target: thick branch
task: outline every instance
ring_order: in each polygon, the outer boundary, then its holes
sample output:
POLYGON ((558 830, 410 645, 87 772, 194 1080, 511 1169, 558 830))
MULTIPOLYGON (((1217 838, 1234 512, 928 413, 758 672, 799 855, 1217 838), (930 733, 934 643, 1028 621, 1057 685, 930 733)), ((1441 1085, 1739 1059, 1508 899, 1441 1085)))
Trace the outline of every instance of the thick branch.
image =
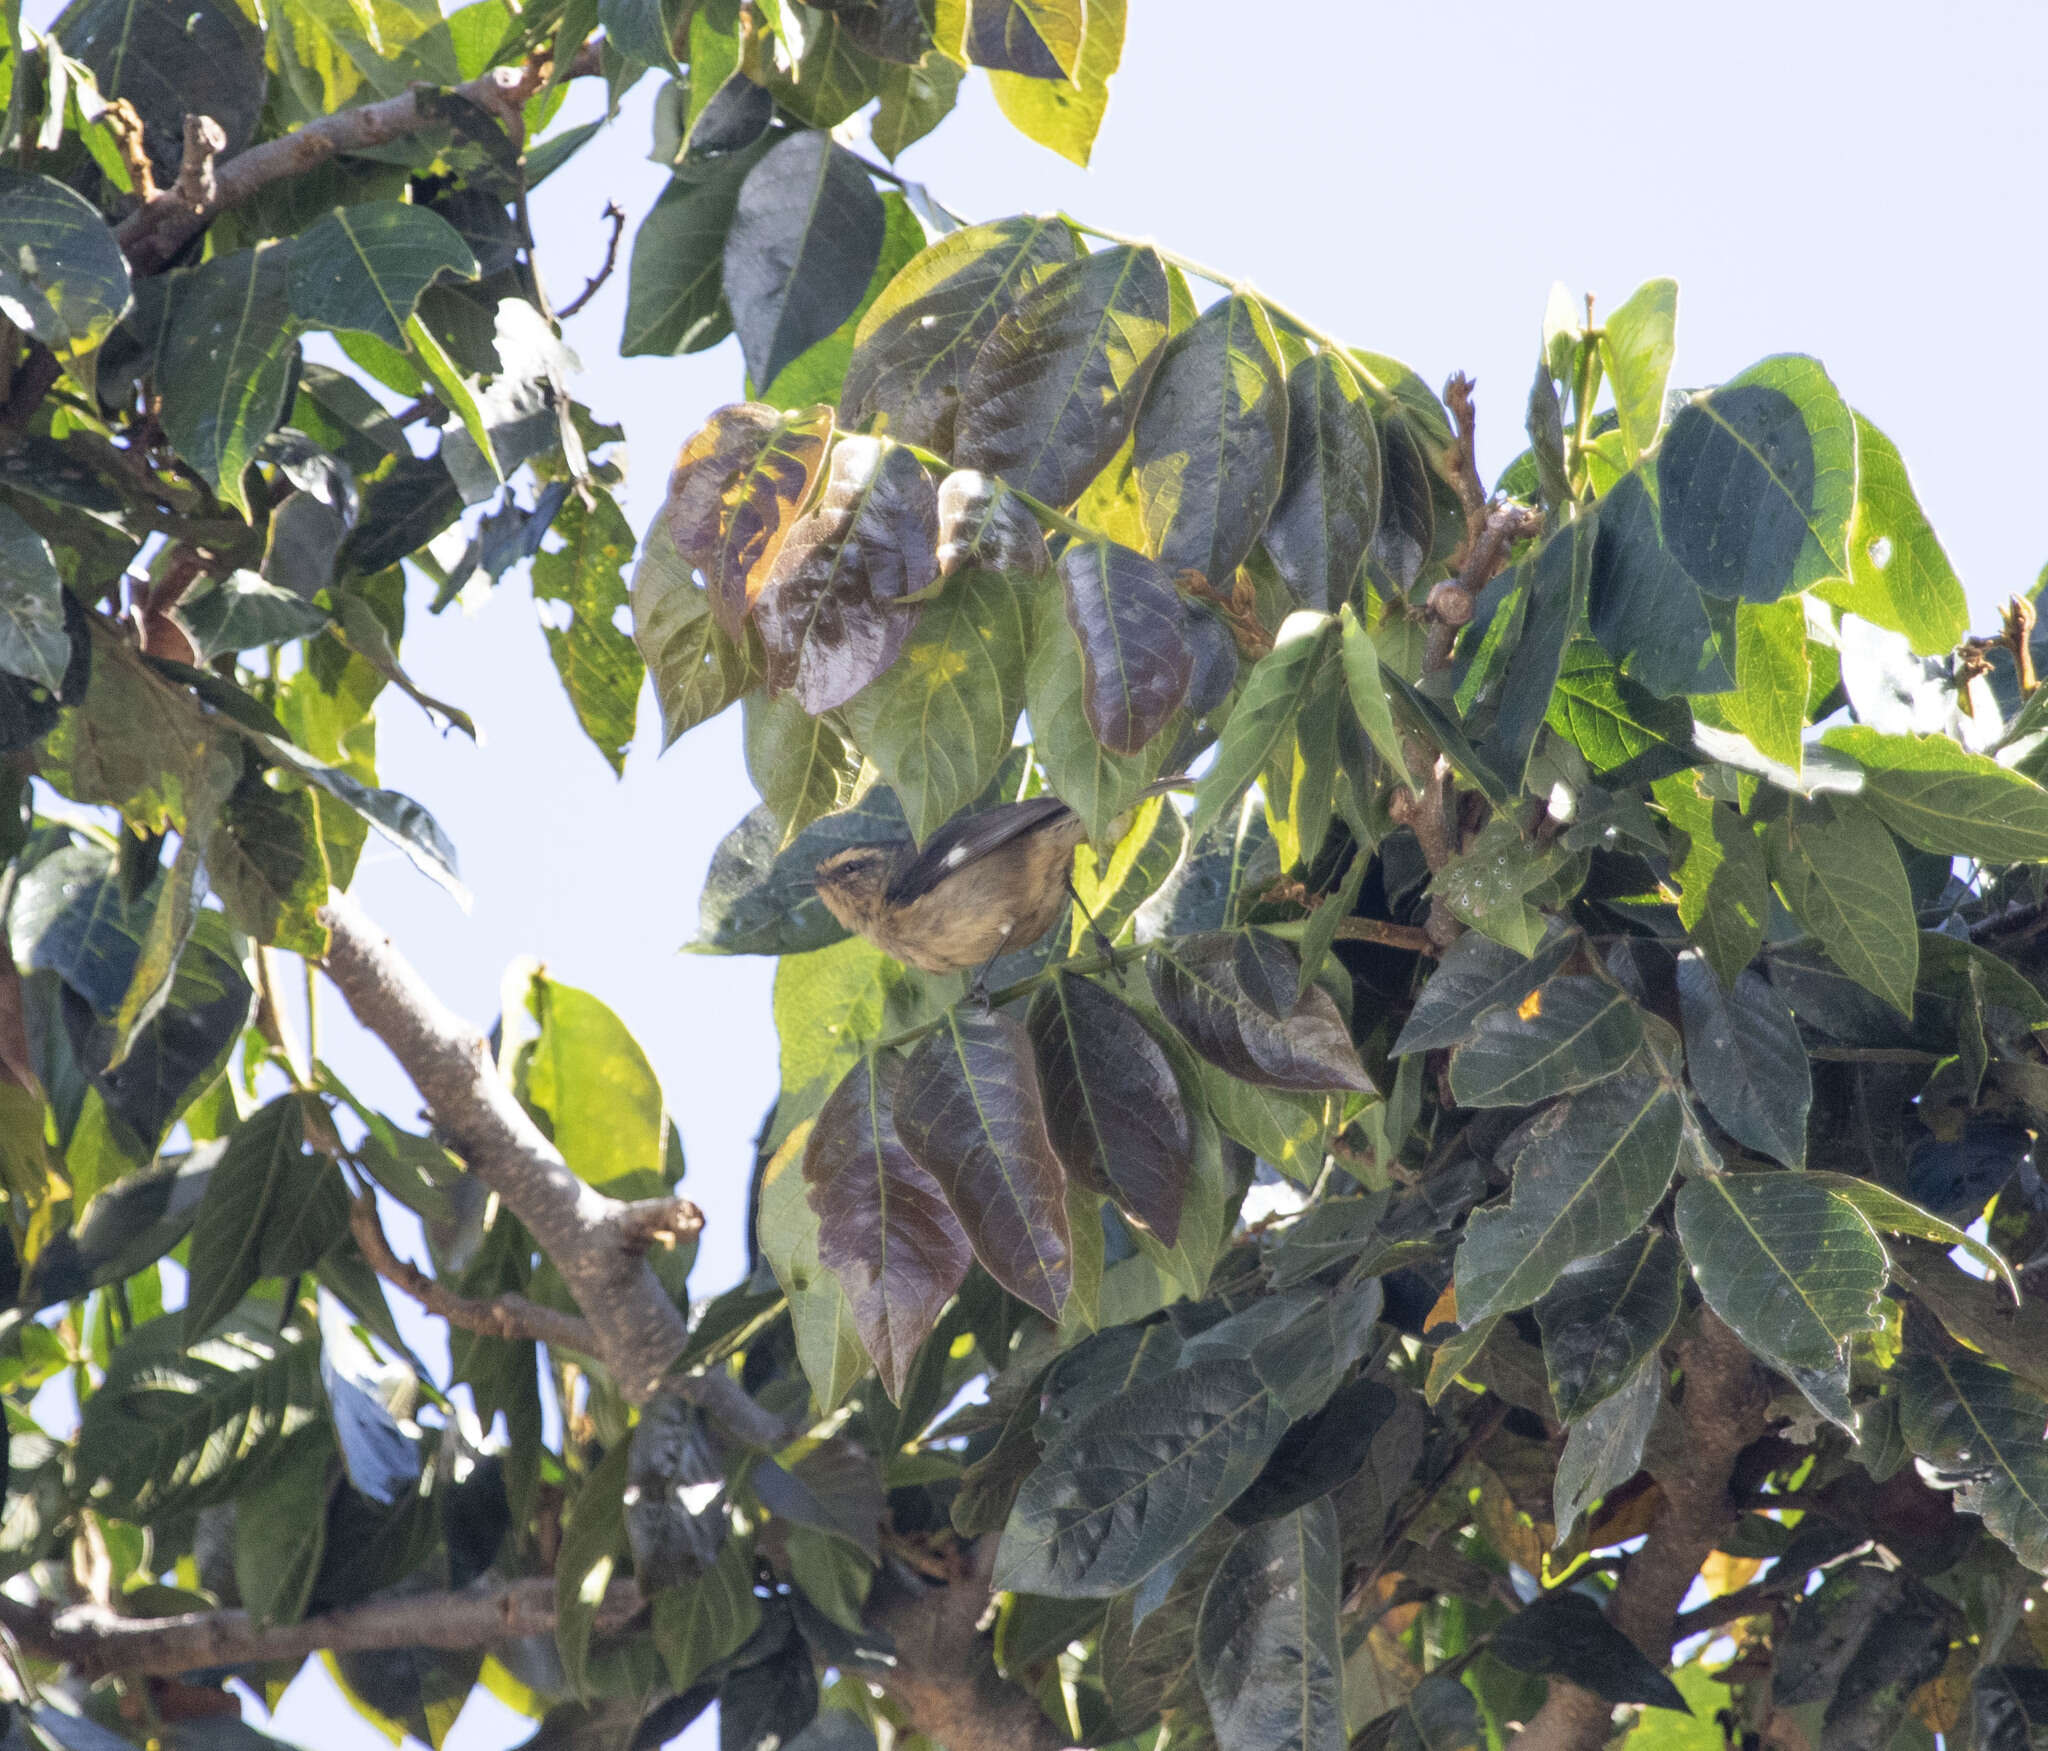
POLYGON ((646 1399, 685 1344, 686 1331, 678 1311, 644 1261, 644 1227, 633 1206, 614 1201, 579 1179, 525 1112, 499 1074, 483 1035, 448 1011, 386 937, 346 896, 335 894, 320 914, 332 937, 324 968, 361 1023, 393 1052, 469 1170, 500 1196, 552 1259, 588 1320, 596 1353, 629 1399, 646 1399))
MULTIPOLYGON (((244 1610, 226 1610, 162 1618, 129 1618, 85 1604, 55 1613, 0 1595, 0 1623, 29 1655, 69 1665, 80 1677, 173 1675, 219 1667, 300 1659, 321 1649, 342 1652, 405 1648, 473 1649, 553 1630, 556 1618, 556 1583, 550 1576, 480 1584, 466 1589, 384 1599, 284 1625, 259 1626, 244 1610)), ((637 1615, 643 1604, 636 1582, 614 1582, 599 1605, 595 1627, 601 1632, 619 1631, 637 1615)))
POLYGON ((535 1303, 523 1296, 509 1292, 485 1299, 464 1297, 394 1253, 382 1228, 373 1197, 363 1196, 351 1201, 350 1227, 360 1249, 376 1273, 396 1285, 425 1309, 461 1329, 510 1341, 531 1340, 588 1355, 597 1354, 596 1340, 588 1321, 535 1303))
POLYGON ((959 1578, 950 1584, 932 1584, 897 1564, 888 1564, 877 1578, 865 1616, 869 1624, 890 1634, 896 1649, 895 1666, 867 1675, 906 1710, 916 1731, 950 1751, 1061 1751, 1070 1741, 1026 1691, 1004 1679, 996 1669, 991 1638, 978 1627, 990 1594, 989 1581, 998 1540, 985 1536, 974 1546, 959 1578))
MULTIPOLYGON (((1678 1608, 1703 1563, 1739 1512, 1729 1493, 1729 1481, 1739 1453, 1765 1431, 1766 1386, 1744 1344, 1709 1311, 1702 1308, 1697 1329, 1681 1348, 1683 1439, 1672 1444, 1671 1461, 1653 1471, 1664 1499, 1641 1548, 1628 1560, 1609 1608, 1609 1619, 1660 1669, 1667 1665, 1678 1624, 1678 1608)), ((1546 1703, 1516 1742, 1517 1751, 1597 1751, 1611 1734, 1612 1704, 1563 1680, 1553 1680, 1546 1703)))
MULTIPOLYGON (((196 174, 189 188, 183 169, 175 188, 156 194, 118 227, 116 235, 137 274, 158 273, 218 212, 239 204, 270 183, 305 174, 335 156, 379 147, 433 125, 437 118, 432 92, 425 90, 323 116, 282 137, 258 144, 226 160, 207 159, 204 178, 196 174)), ((455 96, 516 127, 524 104, 540 90, 551 69, 544 59, 533 59, 517 67, 495 68, 453 90, 455 96)), ((572 78, 600 72, 599 41, 595 38, 580 49, 569 68, 572 78)), ((197 172, 188 126, 186 165, 197 172)))

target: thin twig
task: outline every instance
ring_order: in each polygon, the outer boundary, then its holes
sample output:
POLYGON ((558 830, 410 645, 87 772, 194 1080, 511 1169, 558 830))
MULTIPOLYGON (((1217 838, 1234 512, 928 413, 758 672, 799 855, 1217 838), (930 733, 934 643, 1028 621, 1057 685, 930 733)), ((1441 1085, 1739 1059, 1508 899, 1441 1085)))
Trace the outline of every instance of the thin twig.
POLYGON ((603 215, 612 225, 602 265, 598 272, 588 280, 582 291, 556 313, 558 320, 565 320, 580 311, 609 278, 615 270, 626 214, 616 202, 607 200, 603 215))

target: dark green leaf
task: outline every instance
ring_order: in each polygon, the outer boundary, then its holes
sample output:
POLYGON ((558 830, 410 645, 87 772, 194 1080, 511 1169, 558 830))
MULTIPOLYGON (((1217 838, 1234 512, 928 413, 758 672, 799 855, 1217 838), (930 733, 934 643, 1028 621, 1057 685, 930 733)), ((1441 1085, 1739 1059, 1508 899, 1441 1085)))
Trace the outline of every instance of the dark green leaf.
POLYGON ((597 22, 606 34, 607 41, 625 55, 648 66, 675 71, 674 39, 676 13, 688 11, 662 0, 599 0, 597 22))
POLYGON ((951 453, 961 394, 976 353, 1018 296, 1040 271, 1075 259, 1073 234, 1058 220, 1026 216, 970 227, 951 233, 916 257, 889 285, 861 320, 841 394, 841 417, 848 428, 862 427, 881 415, 891 436, 951 453))
POLYGON ((816 507, 790 530, 754 606, 766 653, 770 693, 790 692, 814 715, 845 703, 897 659, 923 611, 903 598, 919 596, 936 581, 936 496, 930 477, 909 451, 884 440, 853 436, 833 448, 828 480, 816 507))
POLYGON ((870 124, 870 136, 878 150, 893 163, 907 148, 930 133, 955 107, 963 72, 957 63, 934 49, 913 65, 890 65, 884 69, 880 80, 878 108, 870 124))
POLYGON ((743 185, 766 147, 756 146, 713 161, 680 168, 635 232, 628 273, 627 304, 618 348, 623 356, 694 353, 720 342, 733 328, 723 282, 725 247, 743 185))
POLYGON ((296 332, 287 289, 293 245, 267 243, 218 257, 178 277, 155 372, 164 432, 178 451, 228 503, 248 516, 252 512, 242 479, 259 443, 278 425, 291 372, 296 332))
POLYGON ((1591 639, 1575 638, 1565 655, 1546 720, 1552 729, 1570 740, 1611 787, 1619 788, 1650 782, 1701 763, 1701 756, 1693 744, 1693 714, 1681 699, 1661 700, 1619 672, 1605 650, 1591 639))
POLYGON ((1758 971, 1745 969, 1726 990, 1699 951, 1686 951, 1678 960, 1678 985, 1685 1036, 1687 1071, 1709 1114, 1738 1143, 1798 1168, 1805 1162, 1807 1115, 1812 1103, 1812 1080, 1806 1052, 1791 1010, 1758 971))
POLYGON ((663 1590, 652 1603, 652 1634, 673 1685, 679 1693, 691 1688, 708 1670, 734 1655, 761 1623, 761 1603, 754 1593, 755 1561, 751 1539, 729 1536, 721 1547, 716 1561, 700 1576, 688 1583, 663 1590))
POLYGON ((723 283, 752 381, 771 384, 786 363, 829 334, 857 307, 881 251, 885 228, 883 204, 858 161, 824 132, 804 129, 775 145, 749 172, 739 193, 725 248, 723 283))
POLYGON ((964 49, 970 62, 986 68, 1043 80, 1073 81, 1079 62, 1083 33, 1083 6, 1079 0, 967 0, 964 49))
POLYGON ((1607 1251, 1567 1268, 1536 1306, 1550 1393, 1560 1419, 1572 1424, 1624 1387, 1644 1359, 1654 1357, 1676 1323, 1681 1306, 1682 1262, 1676 1243, 1664 1230, 1652 1228, 1626 1239, 1607 1251))
POLYGON ((1659 476, 1664 542, 1704 592, 1767 604, 1847 571, 1846 532, 1854 504, 1856 473, 1855 433, 1851 416, 1819 362, 1796 354, 1763 360, 1719 388, 1693 398, 1674 418, 1661 446, 1659 476))
POLYGON ((1382 496, 1380 522, 1369 544, 1369 556, 1403 592, 1417 581, 1435 546, 1436 522, 1428 469, 1420 444, 1405 414, 1393 411, 1380 422, 1382 496))
POLYGON ((1394 1047, 1395 1057, 1458 1045, 1470 1039, 1485 1013, 1503 1007, 1518 1007, 1576 952, 1577 938, 1559 928, 1531 959, 1477 932, 1466 932, 1446 951, 1427 980, 1394 1047))
POLYGON ((865 1348, 893 1401, 902 1402, 913 1364, 947 1300, 958 1290, 971 1259, 969 1244, 939 1185, 898 1139, 892 1112, 903 1069, 899 1060, 868 1056, 846 1074, 822 1109, 805 1150, 803 1169, 808 1201, 819 1219, 819 1257, 841 1279, 865 1348))
POLYGON ((1848 586, 1837 581, 1820 586, 1821 595, 1867 620, 1905 635, 1916 654, 1945 657, 1968 632, 1969 616, 1963 588, 1917 500, 1899 451, 1883 433, 1859 413, 1854 414, 1857 470, 1855 511, 1848 538, 1848 586))
POLYGON ((1058 568, 1067 620, 1079 642, 1084 678, 1083 704, 1086 720, 1101 746, 1112 754, 1133 755, 1158 735, 1185 699, 1193 674, 1193 658, 1177 593, 1163 567, 1132 549, 1108 540, 1071 543, 1060 556, 1058 568))
POLYGON ((1624 476, 1601 501, 1588 596, 1589 622, 1594 635, 1632 678, 1660 699, 1732 685, 1698 586, 1665 548, 1659 525, 1654 463, 1646 463, 1624 476))
POLYGON ((1098 983, 1056 975, 1034 997, 1027 1020, 1043 1086, 1048 1130, 1066 1171, 1094 1191, 1112 1197, 1120 1208, 1170 1247, 1176 1243, 1193 1157, 1193 1139, 1178 1084, 1162 1048, 1130 1007, 1098 983))
POLYGON ((781 9, 779 22, 794 65, 763 57, 760 70, 779 107, 814 130, 836 129, 871 99, 883 68, 843 23, 838 12, 799 3, 781 9))
POLYGON ((205 839, 206 868, 212 887, 237 925, 257 940, 313 956, 325 954, 328 934, 316 916, 329 897, 330 873, 320 840, 316 812, 308 792, 271 788, 260 776, 244 775, 225 802, 215 828, 205 839))
POLYGON ((1301 361, 1287 375, 1286 451, 1280 494, 1262 538, 1276 568, 1303 605, 1334 611, 1346 604, 1379 521, 1382 452, 1370 402, 1354 372, 1338 353, 1325 351, 1301 361))
POLYGON ((118 243, 100 214, 76 192, 50 177, 0 169, 0 266, 0 311, 16 328, 42 342, 66 365, 79 365, 98 348, 131 305, 130 269, 118 243))
POLYGON ((1286 1017, 1276 1017, 1258 1004, 1240 982, 1235 933, 1210 932, 1176 940, 1148 955, 1147 972, 1163 1015, 1200 1055, 1243 1082, 1284 1090, 1374 1092, 1333 1000, 1317 987, 1300 996, 1286 1017))
POLYGON ((72 652, 65 622, 63 587, 50 545, 9 507, 0 503, 0 671, 21 677, 54 695, 61 692, 72 652))
POLYGON ((1657 785, 1655 794, 1673 827, 1684 835, 1683 848, 1674 856, 1673 873, 1680 887, 1679 918, 1725 987, 1731 985, 1759 949, 1771 900, 1763 846, 1753 825, 1728 804, 1702 795, 1692 776, 1680 775, 1657 785))
POLYGON ((1967 751, 1947 736, 1888 735, 1858 724, 1828 730, 1824 744, 1854 758, 1865 772, 1860 798, 1883 823, 1912 844, 1950 856, 1964 856, 1995 864, 2048 860, 2048 790, 1989 757, 1967 751))
POLYGON ((1681 1096, 1659 1082, 1630 1075, 1614 1079, 1545 1110, 1514 1133, 1500 1153, 1512 1165, 1510 1200, 1473 1213, 1456 1259, 1457 1315, 1467 1330, 1491 1317, 1525 1306, 1545 1295, 1569 1265, 1618 1245, 1641 1226, 1661 1199, 1679 1160, 1683 1118, 1681 1096))
POLYGON ((146 147, 159 183, 169 188, 183 159, 183 127, 186 114, 210 116, 225 132, 225 156, 231 157, 250 144, 264 109, 267 85, 263 33, 231 0, 199 0, 183 9, 134 4, 132 0, 86 0, 85 4, 65 10, 57 36, 67 54, 85 63, 93 72, 102 98, 126 98, 142 117, 146 147))
POLYGON ((209 579, 183 596, 173 611, 202 663, 222 654, 309 637, 329 625, 330 615, 296 592, 274 586, 255 573, 237 570, 224 579, 209 579))
POLYGON ((1876 813, 1856 799, 1820 797, 1809 802, 1795 797, 1765 836, 1770 874, 1787 906, 1841 970, 1903 1014, 1911 1014, 1919 946, 1911 889, 1895 842, 1876 813))
POLYGON ((593 1622, 624 1545, 624 1497, 631 1457, 631 1444, 623 1440, 616 1442, 587 1475, 575 1497, 555 1563, 556 1616, 555 1639, 569 1689, 578 1694, 588 1693, 587 1664, 593 1622))
POLYGON ((1462 1106, 1524 1106, 1593 1085, 1621 1069, 1643 1044, 1642 1014, 1627 995, 1605 981, 1585 975, 1555 975, 1512 1008, 1503 1006, 1483 1013, 1467 1041, 1456 1049, 1449 1068, 1452 1092, 1462 1106))
POLYGON ((812 718, 790 695, 773 700, 758 692, 744 700, 744 730, 747 768, 766 805, 781 826, 784 846, 809 823, 839 806, 848 797, 862 758, 846 739, 839 724, 831 717, 812 718))
POLYGON ((1215 1572, 1203 1599, 1197 1634, 1196 1667, 1221 1751, 1339 1751, 1346 1743, 1342 1701, 1343 1650, 1338 1615, 1342 1584, 1339 1526, 1335 1511, 1325 1499, 1241 1532, 1215 1572))
POLYGON ((1028 602, 1008 577, 977 569, 955 576, 925 611, 898 658, 845 705, 845 720, 856 742, 900 799, 913 834, 921 843, 984 790, 1008 753, 1024 696, 1028 602))
POLYGON ((395 349, 406 346, 406 328, 423 290, 444 270, 464 279, 477 276, 477 260, 452 224, 429 208, 399 201, 374 201, 335 209, 294 238, 290 252, 290 301, 293 316, 308 326, 373 333, 395 349))
POLYGON ((1583 1594, 1563 1590, 1546 1595, 1509 1618, 1495 1630, 1488 1648, 1494 1657, 1519 1671, 1562 1678, 1612 1703, 1638 1703, 1690 1713, 1676 1687, 1623 1633, 1609 1622, 1597 1602, 1583 1594))
POLYGON ((1878 1301, 1888 1275, 1884 1249, 1862 1216, 1816 1181, 1795 1172, 1694 1176, 1681 1188, 1676 1205, 1678 1232, 1696 1281, 1709 1305, 1752 1349, 1788 1373, 1820 1412, 1853 1431, 1855 1418, 1849 1402, 1847 1347, 1851 1335, 1883 1326, 1878 1301))
POLYGON ((309 1440, 297 1443, 270 1473, 237 1500, 234 1521, 234 1577, 242 1605, 259 1625, 296 1623, 304 1613, 323 1556, 328 1517, 327 1508, 334 1452, 332 1444, 309 1440))
POLYGON ((1666 384, 1674 351, 1678 285, 1671 278, 1647 281, 1602 320, 1599 344, 1600 361, 1612 386, 1623 440, 1631 463, 1654 443, 1662 420, 1666 384))
POLYGON ((1086 1416, 1024 1482, 998 1550, 994 1582, 1000 1588, 1059 1597, 1111 1597, 1129 1588, 1182 1551, 1250 1484, 1277 1445, 1289 1422, 1250 1361, 1219 1356, 1183 1367, 1124 1392, 1086 1416))
POLYGON ((693 578, 689 563, 679 558, 664 521, 658 520, 648 533, 634 577, 631 595, 635 638, 653 685, 662 720, 664 749, 689 729, 723 712, 759 680, 757 646, 751 638, 737 644, 720 629, 710 593, 693 578))
POLYGON ((1931 1240, 1945 1249, 1965 1251, 1988 1278, 2001 1279, 2016 1307, 2022 1300, 2018 1279, 2009 1262, 1997 1250, 1963 1230, 1868 1179, 1841 1173, 1816 1171, 1807 1176, 1859 1213, 1876 1231, 1931 1240))
POLYGON ((955 460, 962 466, 1000 475, 1012 486, 1050 504, 1070 505, 1116 453, 1129 433, 1167 339, 1170 305, 1164 268, 1152 249, 1118 245, 1052 270, 1022 293, 989 333, 965 378, 956 433, 955 460))
POLYGON ((882 195, 885 217, 884 244, 859 302, 833 332, 798 355, 761 394, 762 399, 778 406, 794 408, 808 404, 837 402, 862 316, 889 284, 925 247, 925 230, 905 196, 893 188, 882 195))
POLYGON ((1401 1706, 1366 1723, 1352 1742, 1357 1751, 1475 1751, 1484 1741, 1477 1704, 1472 1694, 1456 1677, 1441 1671, 1424 1677, 1401 1706))
POLYGON ((632 640, 618 628, 615 618, 629 601, 622 576, 635 548, 631 531, 611 494, 598 486, 590 509, 575 494, 565 501, 552 526, 564 541, 557 551, 536 553, 530 570, 534 601, 563 604, 563 612, 548 616, 544 629, 551 657, 583 731, 617 775, 621 773, 633 730, 644 667, 632 640))
POLYGON ((1068 1225, 1063 1171, 1047 1133, 1040 1088, 1029 1039, 1020 1024, 1003 1015, 953 1010, 919 1046, 903 1073, 895 1104, 896 1130, 912 1157, 943 1189, 984 1268, 1004 1287, 1057 1322, 1073 1281, 1073 1248, 1068 1225))
POLYGON ((908 837, 898 802, 885 786, 875 786, 854 806, 816 820, 784 849, 780 825, 766 807, 755 810, 722 841, 710 864, 700 901, 700 935, 692 947, 701 952, 795 955, 839 941, 848 934, 815 895, 814 874, 817 864, 833 852, 853 844, 890 842, 908 837))
POLYGON ((1552 1510, 1558 1545, 1564 1543, 1581 1516, 1636 1474, 1663 1398, 1665 1375, 1655 1353, 1641 1359, 1622 1383, 1571 1424, 1554 1479, 1552 1510))
POLYGON ((1160 771, 1173 737, 1159 734, 1134 756, 1111 752, 1096 738, 1087 715, 1087 671, 1082 651, 1064 616, 1064 592, 1046 591, 1042 597, 1034 646, 1026 674, 1026 709, 1035 738, 1033 751, 1046 772, 1047 787, 1077 812, 1094 840, 1102 841, 1160 771))
POLYGON ((2041 1436, 2048 1423, 2048 1403, 2007 1371, 1962 1353, 1908 1356, 1902 1364, 1900 1422, 1908 1446, 1940 1474, 1939 1481, 1956 1491, 1957 1507, 1982 1517, 1988 1529, 2012 1548, 2022 1564, 2038 1572, 2048 1571, 2048 1448, 2041 1436))
POLYGON ((1509 783, 1519 789, 1537 738, 1557 692, 1567 647, 1585 613, 1595 542, 1595 523, 1582 517, 1551 538, 1524 570, 1531 597, 1524 627, 1510 655, 1500 688, 1494 730, 1486 745, 1487 758, 1509 783))
POLYGON ((1132 464, 1148 550, 1175 574, 1191 569, 1219 588, 1227 588, 1266 524, 1279 495, 1290 414, 1285 370, 1267 313, 1255 299, 1233 292, 1168 341, 1135 422, 1132 464))

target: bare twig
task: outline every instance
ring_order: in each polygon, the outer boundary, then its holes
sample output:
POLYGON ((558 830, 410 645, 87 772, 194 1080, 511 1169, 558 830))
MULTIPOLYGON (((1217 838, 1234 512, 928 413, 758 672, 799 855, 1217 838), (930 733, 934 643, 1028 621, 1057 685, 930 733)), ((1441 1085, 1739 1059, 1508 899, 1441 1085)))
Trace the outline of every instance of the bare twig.
MULTIPOLYGON (((213 1668, 298 1660, 319 1650, 342 1652, 403 1648, 470 1649, 553 1630, 556 1617, 556 1582, 545 1576, 482 1584, 465 1589, 384 1599, 288 1624, 261 1626, 245 1611, 227 1610, 157 1618, 129 1618, 90 1604, 54 1612, 0 1595, 0 1624, 35 1658, 67 1663, 81 1677, 172 1675, 213 1668)), ((644 1607, 637 1582, 613 1582, 598 1607, 595 1628, 606 1634, 624 1628, 644 1607)))
POLYGON ((107 104, 99 119, 113 136, 121 159, 128 172, 137 199, 145 204, 156 199, 159 192, 154 176, 154 169, 145 147, 145 125, 131 102, 125 98, 115 98, 107 104))
MULTIPOLYGON (((340 154, 362 152, 422 130, 436 121, 434 92, 426 89, 321 117, 290 133, 210 164, 210 179, 195 201, 176 188, 156 194, 118 227, 116 234, 136 273, 147 274, 161 271, 216 213, 245 201, 270 183, 302 175, 340 154)), ((454 89, 453 94, 516 126, 524 103, 541 89, 552 70, 546 61, 536 59, 515 67, 494 68, 454 89)), ((568 69, 573 78, 601 72, 601 39, 594 38, 579 50, 568 69)))
POLYGON ((510 1292, 485 1299, 464 1297, 394 1253, 383 1230, 373 1195, 362 1195, 351 1201, 350 1228, 362 1253, 377 1274, 396 1285, 428 1311, 461 1329, 511 1341, 531 1340, 587 1355, 596 1354, 596 1343, 588 1321, 533 1302, 526 1297, 510 1292))
POLYGON ((227 146, 227 134, 218 122, 206 115, 187 113, 183 123, 183 152, 170 196, 195 212, 209 211, 217 201, 219 192, 215 169, 217 157, 227 146))
POLYGON ((610 223, 611 228, 605 254, 600 268, 575 298, 556 312, 557 320, 566 320, 583 308, 614 272, 623 230, 627 215, 616 202, 607 200, 603 215, 610 223))
MULTIPOLYGON (((1672 1460, 1654 1471, 1664 1499, 1641 1548, 1628 1559, 1607 1616, 1660 1669, 1667 1665, 1679 1626, 1678 1607, 1703 1563, 1739 1512, 1729 1493, 1729 1480, 1741 1451, 1764 1432, 1768 1390, 1745 1345, 1710 1312, 1703 1309, 1695 1332, 1681 1345, 1683 1439, 1671 1444, 1672 1460)), ((1598 1751, 1611 1734, 1612 1705, 1600 1696, 1560 1679, 1552 1681, 1548 1699, 1516 1743, 1519 1751, 1598 1751)))
POLYGON ((1446 458, 1452 484, 1459 497, 1466 524, 1465 537, 1449 562, 1454 573, 1460 571, 1486 526, 1488 495, 1478 473, 1476 457, 1476 407, 1473 396, 1476 382, 1460 372, 1453 375, 1445 386, 1444 401, 1454 421, 1455 437, 1446 458))

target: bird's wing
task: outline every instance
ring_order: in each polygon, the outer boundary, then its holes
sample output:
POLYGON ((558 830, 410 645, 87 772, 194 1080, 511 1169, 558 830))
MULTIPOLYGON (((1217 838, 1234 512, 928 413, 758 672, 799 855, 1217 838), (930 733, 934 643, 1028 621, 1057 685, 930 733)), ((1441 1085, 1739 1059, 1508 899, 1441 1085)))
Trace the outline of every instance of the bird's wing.
POLYGON ((1008 804, 953 819, 940 828, 909 863, 891 880, 886 897, 893 904, 906 904, 926 894, 954 872, 1019 837, 1049 825, 1071 812, 1058 798, 1048 795, 1008 804))

